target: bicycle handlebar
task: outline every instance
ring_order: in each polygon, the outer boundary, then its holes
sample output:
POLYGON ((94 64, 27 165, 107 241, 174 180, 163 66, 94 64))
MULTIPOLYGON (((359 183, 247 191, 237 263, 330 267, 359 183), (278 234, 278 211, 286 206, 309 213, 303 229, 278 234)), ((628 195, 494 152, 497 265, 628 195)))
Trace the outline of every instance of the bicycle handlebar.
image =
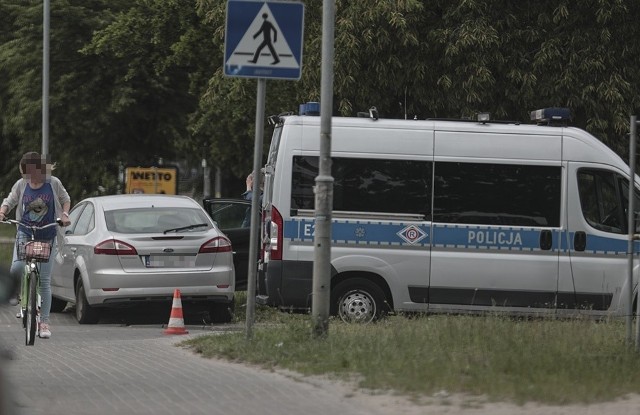
POLYGON ((63 223, 61 218, 57 218, 54 222, 41 226, 32 225, 28 225, 20 221, 12 219, 5 219, 4 221, 0 221, 0 223, 7 224, 18 225, 33 231, 41 230, 58 225, 63 227, 63 223))

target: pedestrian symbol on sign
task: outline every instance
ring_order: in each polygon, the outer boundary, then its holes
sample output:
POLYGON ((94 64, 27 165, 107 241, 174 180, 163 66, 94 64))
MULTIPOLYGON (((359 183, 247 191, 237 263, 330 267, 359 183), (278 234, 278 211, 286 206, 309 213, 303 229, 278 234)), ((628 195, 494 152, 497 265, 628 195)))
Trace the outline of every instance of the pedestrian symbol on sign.
POLYGON ((301 73, 302 53, 302 19, 304 7, 301 3, 293 2, 257 2, 245 0, 235 1, 230 0, 228 4, 228 20, 227 35, 225 41, 225 75, 234 76, 249 76, 279 79, 298 79, 301 73))
POLYGON ((264 21, 259 31, 253 35, 253 39, 256 39, 261 33, 263 37, 262 43, 258 47, 253 57, 254 58, 248 62, 257 63, 260 56, 260 52, 267 46, 274 60, 272 63, 272 65, 278 64, 280 61, 277 53, 271 41, 271 34, 273 31, 273 43, 277 42, 277 38, 278 32, 270 21, 267 20, 268 16, 268 13, 263 13, 262 17, 264 21))

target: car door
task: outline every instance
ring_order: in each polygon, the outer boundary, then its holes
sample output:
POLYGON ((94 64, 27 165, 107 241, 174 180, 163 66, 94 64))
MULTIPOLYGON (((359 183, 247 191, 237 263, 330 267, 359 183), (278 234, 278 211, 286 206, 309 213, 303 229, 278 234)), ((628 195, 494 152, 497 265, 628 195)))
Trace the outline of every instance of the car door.
MULTIPOLYGON (((628 205, 628 181, 621 172, 590 163, 569 162, 568 233, 567 237, 569 249, 573 287, 566 289, 561 303, 563 308, 577 308, 592 314, 605 314, 618 311, 623 313, 617 300, 625 289, 628 277, 628 261, 627 257, 628 241, 627 213, 628 205)), ((636 190, 636 208, 640 207, 640 201, 636 190)))
POLYGON ((79 203, 70 211, 69 218, 71 223, 68 227, 64 228, 64 244, 57 247, 59 253, 55 257, 56 265, 52 268, 51 283, 52 295, 66 299, 73 299, 73 293, 69 294, 65 287, 65 281, 73 276, 75 258, 69 245, 68 236, 73 234, 78 224, 78 220, 87 203, 79 203))
POLYGON ((435 168, 434 215, 431 282, 429 292, 430 308, 448 310, 456 309, 475 310, 498 309, 518 313, 528 313, 535 309, 553 313, 557 291, 561 225, 560 221, 562 169, 558 162, 523 164, 519 161, 509 163, 499 162, 437 161, 435 168))
POLYGON ((251 206, 251 201, 239 199, 216 199, 205 199, 203 203, 206 211, 216 223, 219 229, 231 240, 233 251, 233 258, 236 277, 236 290, 245 290, 247 286, 250 237, 250 220, 251 206))
POLYGON ((71 301, 75 300, 74 274, 77 267, 82 264, 87 250, 86 236, 94 227, 94 207, 92 203, 87 202, 79 205, 70 212, 70 218, 73 224, 73 228, 65 232, 65 243, 62 249, 62 262, 59 270, 56 274, 55 284, 52 277, 52 290, 56 291, 60 297, 71 301))

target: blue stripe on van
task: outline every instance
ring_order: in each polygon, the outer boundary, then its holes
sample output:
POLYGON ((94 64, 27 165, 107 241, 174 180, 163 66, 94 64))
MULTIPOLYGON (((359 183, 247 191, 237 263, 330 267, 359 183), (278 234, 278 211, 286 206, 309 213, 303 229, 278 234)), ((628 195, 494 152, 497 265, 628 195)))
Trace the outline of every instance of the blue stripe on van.
MULTIPOLYGON (((351 221, 339 220, 332 223, 331 235, 333 243, 350 243, 374 245, 430 246, 430 228, 421 224, 375 221, 369 221, 357 220, 351 221)), ((313 241, 314 219, 294 219, 285 221, 283 232, 284 238, 293 241, 313 241)))
MULTIPOLYGON (((540 229, 508 227, 496 227, 465 225, 446 225, 434 224, 433 229, 433 247, 458 248, 472 249, 476 248, 489 249, 524 250, 528 251, 540 249, 540 229)), ((558 237, 557 232, 552 232, 552 250, 558 250, 558 237)))
MULTIPOLYGON (((514 251, 540 251, 540 228, 496 227, 472 225, 446 224, 433 224, 433 236, 430 227, 423 224, 357 220, 350 221, 342 219, 332 221, 332 242, 336 244, 344 243, 369 245, 428 246, 432 243, 434 247, 456 249, 494 249, 514 251)), ((610 238, 587 234, 586 254, 625 255, 627 248, 627 239, 610 238)), ((283 233, 285 238, 291 241, 313 242, 314 218, 294 219, 285 221, 283 233)), ((573 251, 574 233, 552 228, 552 252, 567 252, 567 243, 564 242, 568 236, 569 245, 573 251)), ((635 252, 640 251, 640 242, 635 241, 635 252)))
MULTIPOLYGON (((595 254, 605 254, 626 255, 628 245, 628 241, 625 239, 619 239, 603 237, 590 234, 587 234, 587 240, 585 252, 595 254)), ((571 250, 574 251, 574 237, 575 233, 571 232, 569 234, 571 250)), ((634 251, 637 252, 640 247, 640 242, 634 242, 634 251)))

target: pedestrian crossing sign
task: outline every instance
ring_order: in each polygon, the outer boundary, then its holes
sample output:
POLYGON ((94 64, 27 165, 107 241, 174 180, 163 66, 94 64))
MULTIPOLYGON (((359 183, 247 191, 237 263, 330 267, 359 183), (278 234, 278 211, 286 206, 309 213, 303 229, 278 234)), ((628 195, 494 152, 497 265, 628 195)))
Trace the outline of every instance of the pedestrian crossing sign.
POLYGON ((301 76, 302 60, 304 3, 292 1, 276 1, 228 0, 227 7, 225 44, 224 71, 225 76, 240 77, 282 79, 298 80, 301 76))

